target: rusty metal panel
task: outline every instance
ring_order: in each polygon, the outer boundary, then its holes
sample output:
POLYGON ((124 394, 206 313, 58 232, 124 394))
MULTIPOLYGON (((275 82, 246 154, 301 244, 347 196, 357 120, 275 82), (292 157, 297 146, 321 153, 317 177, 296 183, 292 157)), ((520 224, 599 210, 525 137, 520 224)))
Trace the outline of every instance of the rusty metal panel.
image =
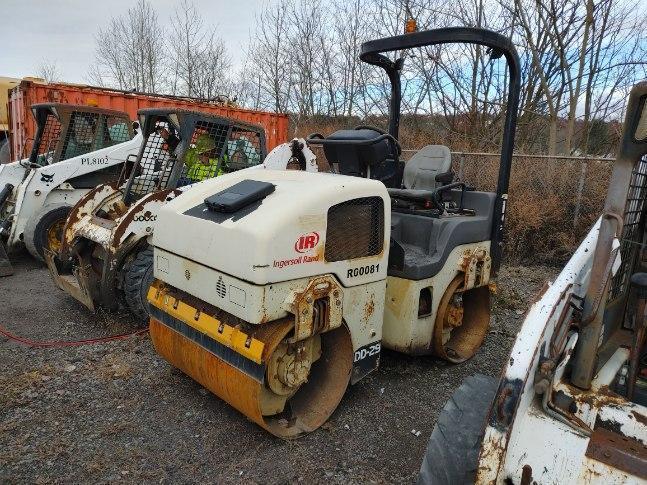
POLYGON ((35 124, 28 108, 34 103, 51 102, 96 106, 127 112, 132 120, 137 120, 137 111, 142 108, 159 107, 174 107, 206 112, 243 121, 262 125, 266 132, 267 146, 268 151, 288 140, 288 115, 246 109, 230 106, 216 104, 185 98, 132 92, 81 85, 58 83, 42 83, 25 80, 12 90, 9 102, 11 116, 11 147, 13 160, 19 154, 26 140, 35 136, 35 124))
POLYGON ((599 427, 592 433, 586 453, 586 456, 628 473, 639 477, 642 479, 647 479, 647 446, 637 440, 606 429, 599 427))

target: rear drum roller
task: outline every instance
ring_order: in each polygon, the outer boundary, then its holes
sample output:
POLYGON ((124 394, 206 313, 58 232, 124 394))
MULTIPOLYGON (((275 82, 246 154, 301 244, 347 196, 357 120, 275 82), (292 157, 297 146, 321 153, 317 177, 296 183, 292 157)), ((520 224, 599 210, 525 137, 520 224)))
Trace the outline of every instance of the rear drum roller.
MULTIPOLYGON (((326 422, 339 403, 349 383, 353 360, 353 353, 350 335, 344 326, 296 343, 287 341, 292 334, 293 322, 289 318, 272 323, 259 325, 250 336, 264 343, 261 378, 256 378, 230 363, 245 360, 240 354, 227 362, 203 346, 208 336, 200 334, 197 338, 203 345, 197 343, 194 332, 192 338, 170 327, 153 317, 150 324, 150 336, 157 351, 161 356, 249 418, 273 434, 284 439, 291 439, 314 430, 326 422)), ((225 349, 230 355, 234 350, 225 349)))
POLYGON ((432 341, 432 350, 435 355, 453 363, 460 363, 472 357, 480 347, 489 329, 490 315, 490 295, 488 285, 463 291, 462 287, 464 279, 463 275, 458 275, 449 285, 440 302, 437 313, 432 341))

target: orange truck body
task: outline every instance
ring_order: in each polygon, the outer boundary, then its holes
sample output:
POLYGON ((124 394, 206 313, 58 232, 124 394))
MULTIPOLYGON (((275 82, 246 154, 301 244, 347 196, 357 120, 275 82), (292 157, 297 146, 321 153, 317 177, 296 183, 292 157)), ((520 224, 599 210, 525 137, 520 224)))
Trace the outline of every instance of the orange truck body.
POLYGON ((288 115, 245 109, 225 104, 217 104, 195 99, 124 91, 83 85, 22 80, 18 85, 9 91, 8 107, 9 127, 12 160, 27 156, 36 130, 35 123, 30 108, 32 104, 50 102, 97 106, 126 112, 132 120, 137 120, 137 112, 140 108, 159 107, 175 107, 210 113, 260 125, 265 128, 268 151, 288 139, 288 115))

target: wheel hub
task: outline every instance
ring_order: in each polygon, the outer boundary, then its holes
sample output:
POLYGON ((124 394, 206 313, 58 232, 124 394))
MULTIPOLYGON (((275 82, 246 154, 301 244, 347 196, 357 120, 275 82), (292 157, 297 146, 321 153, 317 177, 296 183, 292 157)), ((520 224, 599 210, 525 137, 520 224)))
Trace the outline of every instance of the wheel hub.
POLYGON ((480 346, 488 330, 490 313, 489 290, 488 286, 479 287, 464 291, 463 286, 464 279, 462 274, 458 274, 447 288, 439 304, 432 339, 432 350, 435 355, 454 363, 462 362, 473 356, 480 346))
POLYGON ((60 249, 62 244, 63 230, 65 223, 65 219, 60 219, 51 224, 47 231, 46 240, 47 248, 53 252, 58 253, 60 249))
POLYGON ((275 393, 279 395, 292 395, 299 387, 307 382, 312 364, 320 357, 321 351, 320 338, 318 334, 305 340, 292 344, 284 342, 279 345, 272 355, 268 363, 267 378, 269 388, 275 393))
POLYGON ((443 344, 446 344, 450 339, 452 330, 462 325, 463 321, 464 312, 462 292, 458 292, 453 294, 446 311, 443 326, 443 344))

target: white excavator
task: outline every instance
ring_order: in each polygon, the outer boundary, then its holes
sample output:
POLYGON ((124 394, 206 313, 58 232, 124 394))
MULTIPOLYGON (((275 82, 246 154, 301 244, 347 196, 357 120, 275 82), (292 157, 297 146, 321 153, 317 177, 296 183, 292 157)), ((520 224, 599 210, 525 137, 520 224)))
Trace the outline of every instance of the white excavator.
POLYGON ((97 107, 54 103, 32 105, 31 109, 37 125, 37 130, 29 157, 5 164, 0 165, 0 275, 12 274, 11 265, 7 256, 8 252, 24 245, 32 256, 42 261, 46 250, 58 251, 63 225, 70 210, 79 199, 97 185, 117 178, 129 156, 135 156, 141 143, 141 135, 135 136, 133 125, 126 113, 97 107))

